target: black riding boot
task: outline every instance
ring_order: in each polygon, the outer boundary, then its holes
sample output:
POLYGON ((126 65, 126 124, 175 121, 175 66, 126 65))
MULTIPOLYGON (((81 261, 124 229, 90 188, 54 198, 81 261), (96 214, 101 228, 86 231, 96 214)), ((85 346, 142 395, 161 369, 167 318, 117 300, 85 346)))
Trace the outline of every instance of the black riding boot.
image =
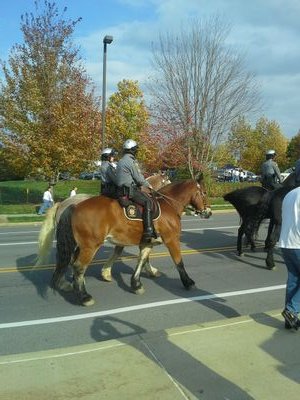
POLYGON ((142 238, 142 242, 144 243, 157 244, 161 244, 163 240, 159 237, 156 236, 158 235, 154 232, 153 225, 151 211, 150 209, 146 208, 144 211, 143 216, 143 220, 144 230, 142 238))

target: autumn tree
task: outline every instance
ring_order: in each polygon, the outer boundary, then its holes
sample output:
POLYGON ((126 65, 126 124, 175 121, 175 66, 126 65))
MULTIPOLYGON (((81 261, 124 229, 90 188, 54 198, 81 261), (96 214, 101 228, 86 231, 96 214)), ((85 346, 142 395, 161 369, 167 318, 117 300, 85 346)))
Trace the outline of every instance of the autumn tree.
POLYGON ((24 43, 14 45, 11 51, 7 62, 1 60, 1 65, 4 78, 1 83, 0 92, 0 118, 2 128, 0 132, 0 139, 3 145, 11 166, 15 171, 23 171, 24 175, 41 173, 48 178, 56 179, 60 171, 78 172, 97 159, 100 146, 100 140, 99 136, 101 121, 98 102, 94 95, 93 88, 90 80, 82 66, 78 48, 73 45, 71 38, 75 28, 80 19, 73 21, 65 19, 66 7, 61 14, 55 3, 40 0, 35 2, 35 13, 26 14, 21 16, 21 28, 24 43))
POLYGON ((298 159, 300 159, 300 130, 299 130, 296 136, 293 137, 290 141, 287 147, 287 153, 286 153, 289 165, 289 166, 293 166, 298 159))
POLYGON ((143 93, 139 87, 138 82, 125 79, 118 83, 116 92, 111 95, 108 101, 106 113, 106 127, 107 145, 121 151, 123 143, 130 138, 138 142, 140 149, 138 156, 141 161, 145 164, 153 167, 154 159, 157 158, 156 151, 157 146, 154 139, 149 136, 149 113, 143 97, 143 93))
POLYGON ((237 151, 239 154, 240 165, 245 169, 259 173, 263 162, 265 161, 265 154, 268 149, 274 149, 277 155, 276 160, 281 168, 286 168, 287 162, 286 153, 288 141, 283 134, 278 123, 275 121, 270 121, 266 118, 262 117, 256 123, 255 127, 252 128, 250 124, 243 118, 241 118, 233 124, 228 142, 232 152, 237 151))
POLYGON ((149 85, 150 91, 153 97, 153 109, 155 113, 155 117, 164 123, 172 126, 185 138, 186 156, 186 161, 189 165, 191 174, 193 175, 193 169, 192 165, 194 160, 204 166, 213 162, 216 145, 225 139, 231 125, 239 116, 247 114, 257 109, 259 105, 259 97, 254 76, 245 69, 242 56, 234 52, 226 46, 226 39, 230 31, 229 27, 216 16, 206 22, 193 21, 178 34, 169 33, 160 35, 158 44, 153 46, 153 59, 154 75, 149 85))

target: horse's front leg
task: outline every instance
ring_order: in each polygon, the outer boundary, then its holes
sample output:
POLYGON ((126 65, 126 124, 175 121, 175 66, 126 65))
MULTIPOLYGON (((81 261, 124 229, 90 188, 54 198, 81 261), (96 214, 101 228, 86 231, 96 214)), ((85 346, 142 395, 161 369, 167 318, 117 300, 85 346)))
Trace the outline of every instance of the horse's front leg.
POLYGON ((188 275, 185 269, 181 254, 179 238, 173 239, 175 238, 171 239, 167 242, 165 242, 166 247, 167 246, 171 256, 179 273, 180 277, 181 280, 184 286, 187 290, 191 289, 195 284, 195 283, 188 275))
POLYGON ((140 272, 152 249, 152 244, 151 246, 145 245, 141 245, 140 248, 140 252, 137 265, 135 270, 131 278, 131 287, 133 292, 137 294, 143 294, 144 292, 144 288, 140 280, 140 272))
POLYGON ((101 277, 104 281, 108 282, 112 282, 111 269, 115 261, 121 254, 124 248, 124 246, 122 246, 116 245, 113 253, 103 266, 101 272, 101 277))
POLYGON ((150 278, 154 278, 162 276, 161 275, 160 271, 156 268, 151 265, 150 261, 149 256, 148 256, 145 261, 143 267, 143 269, 150 278))
POLYGON ((238 256, 242 256, 243 254, 242 243, 242 239, 244 232, 245 223, 243 220, 242 223, 238 230, 237 245, 237 252, 238 256))
POLYGON ((273 251, 275 246, 279 238, 280 234, 281 227, 281 223, 275 222, 273 225, 273 229, 269 237, 268 246, 267 252, 266 265, 268 269, 272 270, 276 267, 275 266, 273 251))
POLYGON ((273 219, 270 219, 268 229, 267 237, 266 237, 264 250, 267 251, 268 251, 269 247, 270 247, 270 243, 273 230, 274 226, 274 224, 272 220, 273 219))

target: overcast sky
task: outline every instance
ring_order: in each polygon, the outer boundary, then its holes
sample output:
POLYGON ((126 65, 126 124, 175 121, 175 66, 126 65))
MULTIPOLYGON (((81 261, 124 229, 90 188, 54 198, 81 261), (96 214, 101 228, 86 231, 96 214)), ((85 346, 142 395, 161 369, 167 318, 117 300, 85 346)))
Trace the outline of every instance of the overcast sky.
MULTIPOLYGON (((278 122, 285 136, 290 138, 296 135, 300 128, 299 116, 300 109, 300 0, 295 0, 124 0, 55 0, 60 9, 67 5, 67 16, 73 19, 80 17, 84 18, 76 27, 74 39, 80 46, 86 69, 95 82, 100 95, 102 91, 103 36, 112 35, 114 39, 112 44, 108 45, 107 60, 107 96, 116 89, 116 84, 123 79, 137 79, 142 87, 150 74, 151 42, 156 41, 160 32, 173 31, 189 24, 189 18, 207 18, 217 14, 232 26, 231 32, 228 38, 228 43, 239 51, 246 54, 246 65, 248 70, 255 73, 260 86, 264 104, 261 115, 278 122)), ((20 14, 33 10, 33 0, 1 0, 0 27, 0 58, 6 60, 13 44, 23 41, 20 31, 20 14)))

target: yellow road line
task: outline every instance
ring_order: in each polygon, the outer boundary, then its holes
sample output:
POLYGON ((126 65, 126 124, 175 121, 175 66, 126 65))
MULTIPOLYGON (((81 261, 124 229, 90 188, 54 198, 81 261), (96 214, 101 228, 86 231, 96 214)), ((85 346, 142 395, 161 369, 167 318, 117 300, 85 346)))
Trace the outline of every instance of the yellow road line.
MULTIPOLYGON (((48 264, 50 265, 38 266, 11 267, 7 267, 1 268, 0 266, 0 274, 3 273, 19 272, 38 271, 50 270, 54 268, 56 264, 48 264)), ((219 252, 236 250, 236 246, 231 246, 227 247, 218 247, 202 249, 191 249, 181 250, 182 255, 189 255, 205 253, 214 252, 219 252)), ((169 252, 165 251, 166 252, 157 252, 151 253, 151 258, 155 258, 164 257, 170 256, 169 252)), ((130 256, 123 256, 119 257, 116 261, 125 261, 130 260, 137 259, 138 255, 134 255, 130 256)), ((98 259, 91 262, 90 266, 96 265, 103 264, 109 259, 107 258, 103 259, 98 259)))

